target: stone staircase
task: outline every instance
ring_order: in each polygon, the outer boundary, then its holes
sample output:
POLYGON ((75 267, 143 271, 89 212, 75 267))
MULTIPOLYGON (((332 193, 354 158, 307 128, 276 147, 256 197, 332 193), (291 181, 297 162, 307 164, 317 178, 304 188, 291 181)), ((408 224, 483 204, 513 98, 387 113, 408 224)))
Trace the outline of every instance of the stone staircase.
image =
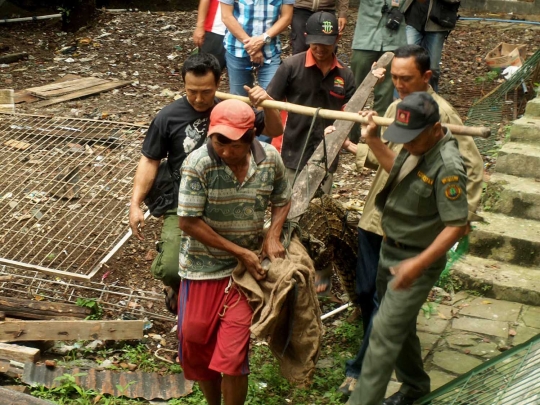
POLYGON ((476 228, 470 235, 470 253, 453 266, 453 273, 463 284, 463 288, 476 290, 485 295, 499 299, 540 306, 540 96, 528 102, 525 115, 513 123, 510 134, 510 140, 500 150, 495 169, 489 181, 483 202, 484 210, 481 214, 486 222, 476 224, 476 228))

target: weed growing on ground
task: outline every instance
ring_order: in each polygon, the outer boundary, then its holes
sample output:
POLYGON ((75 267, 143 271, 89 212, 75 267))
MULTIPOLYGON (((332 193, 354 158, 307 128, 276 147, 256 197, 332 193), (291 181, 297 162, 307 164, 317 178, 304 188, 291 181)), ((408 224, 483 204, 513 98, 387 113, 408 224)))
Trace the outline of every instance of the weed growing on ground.
MULTIPOLYGON (((327 323, 320 356, 320 368, 316 369, 312 385, 308 388, 299 388, 292 385, 281 375, 277 361, 266 344, 259 342, 252 346, 250 357, 251 374, 249 378, 247 405, 331 405, 344 403, 343 398, 337 389, 345 377, 345 361, 353 356, 359 347, 362 336, 362 322, 351 323, 338 320, 332 323, 330 319, 327 323)), ((74 376, 67 374, 61 377, 59 387, 48 389, 41 386, 33 388, 32 392, 34 396, 49 400, 60 405, 124 405, 147 404, 145 400, 135 400, 101 395, 91 390, 85 390, 76 384, 74 376)), ((121 354, 116 356, 119 360, 140 365, 139 369, 146 371, 155 371, 163 367, 162 363, 155 360, 150 350, 143 343, 136 346, 126 346, 120 350, 121 354)), ((168 405, 200 405, 205 403, 204 397, 196 383, 192 393, 186 397, 168 400, 168 405)), ((111 350, 101 349, 98 354, 108 358, 112 355, 111 350)), ((172 372, 181 372, 180 365, 169 365, 168 370, 172 372)), ((118 388, 120 392, 125 392, 129 386, 118 388)))
POLYGON ((85 307, 91 309, 93 313, 85 318, 87 320, 98 320, 102 319, 103 315, 103 310, 101 306, 96 300, 84 298, 77 298, 76 305, 81 307, 85 307))

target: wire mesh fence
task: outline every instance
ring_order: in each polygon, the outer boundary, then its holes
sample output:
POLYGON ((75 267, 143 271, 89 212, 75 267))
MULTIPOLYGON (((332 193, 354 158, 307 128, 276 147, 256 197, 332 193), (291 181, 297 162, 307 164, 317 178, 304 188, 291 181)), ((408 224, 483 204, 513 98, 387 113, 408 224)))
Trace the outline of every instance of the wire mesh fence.
POLYGON ((540 405, 540 334, 529 341, 506 352, 477 367, 464 375, 444 386, 418 401, 416 404, 447 405, 540 405))
POLYGON ((93 282, 84 282, 67 278, 53 278, 36 271, 21 271, 20 269, 7 266, 0 266, 0 278, 5 281, 0 281, 0 296, 16 296, 16 298, 43 301, 67 302, 76 304, 79 298, 85 298, 95 300, 110 315, 124 319, 160 319, 169 321, 174 320, 174 316, 167 312, 163 304, 163 295, 153 291, 136 290, 117 285, 93 282))
POLYGON ((102 265, 129 238, 128 217, 132 182, 146 128, 140 125, 71 118, 0 114, 0 155, 2 159, 0 172, 0 263, 28 270, 37 270, 51 274, 86 280, 95 275, 102 265))
POLYGON ((472 126, 486 126, 491 128, 493 134, 489 139, 475 138, 475 141, 482 154, 487 154, 495 147, 502 124, 516 119, 525 109, 526 104, 529 98, 534 97, 534 88, 540 69, 540 50, 537 50, 510 79, 506 81, 476 102, 473 105, 468 111, 465 125, 472 126))

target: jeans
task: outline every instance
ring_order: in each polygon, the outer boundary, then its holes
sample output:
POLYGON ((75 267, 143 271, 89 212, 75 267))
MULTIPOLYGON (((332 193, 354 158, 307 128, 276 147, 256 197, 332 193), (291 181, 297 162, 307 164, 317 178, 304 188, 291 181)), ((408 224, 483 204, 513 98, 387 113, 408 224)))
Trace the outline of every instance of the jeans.
MULTIPOLYGON (((230 93, 236 95, 247 96, 247 92, 243 88, 244 84, 252 88, 254 80, 251 68, 252 68, 252 63, 248 57, 242 58, 237 57, 226 51, 225 56, 229 79, 230 93)), ((282 61, 279 54, 266 61, 259 67, 258 74, 258 81, 261 88, 266 89, 282 61)))
POLYGON ((380 250, 383 236, 358 228, 358 259, 356 271, 356 289, 362 314, 364 337, 360 348, 355 358, 346 362, 346 376, 351 377, 358 378, 361 372, 363 360, 368 347, 372 324, 372 320, 378 308, 378 302, 376 292, 376 281, 380 250))
POLYGON ((407 43, 422 46, 428 53, 430 57, 430 69, 433 73, 433 74, 430 80, 430 84, 433 88, 435 92, 438 92, 438 85, 440 74, 440 69, 439 65, 441 60, 443 47, 448 31, 428 32, 419 32, 414 27, 407 25, 406 28, 407 43))
MULTIPOLYGON (((230 93, 236 95, 247 96, 247 93, 243 87, 245 85, 253 87, 254 78, 252 72, 252 63, 248 57, 244 58, 237 57, 226 51, 225 56, 229 79, 230 93)), ((259 86, 266 90, 269 84, 277 70, 281 62, 281 58, 279 54, 274 56, 270 60, 266 60, 259 68, 257 76, 259 86)), ((261 142, 271 143, 271 138, 265 135, 259 135, 258 138, 261 142)))

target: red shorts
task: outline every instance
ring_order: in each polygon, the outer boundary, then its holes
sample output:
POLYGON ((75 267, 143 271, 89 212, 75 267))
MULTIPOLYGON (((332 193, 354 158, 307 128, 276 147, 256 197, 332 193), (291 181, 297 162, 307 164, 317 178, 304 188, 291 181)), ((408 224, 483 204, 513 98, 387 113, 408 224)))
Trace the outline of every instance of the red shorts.
POLYGON ((237 376, 249 374, 248 353, 252 312, 245 296, 239 292, 233 283, 226 292, 230 278, 216 280, 182 280, 179 293, 178 316, 179 357, 186 379, 200 381, 215 380, 222 374, 237 376))

